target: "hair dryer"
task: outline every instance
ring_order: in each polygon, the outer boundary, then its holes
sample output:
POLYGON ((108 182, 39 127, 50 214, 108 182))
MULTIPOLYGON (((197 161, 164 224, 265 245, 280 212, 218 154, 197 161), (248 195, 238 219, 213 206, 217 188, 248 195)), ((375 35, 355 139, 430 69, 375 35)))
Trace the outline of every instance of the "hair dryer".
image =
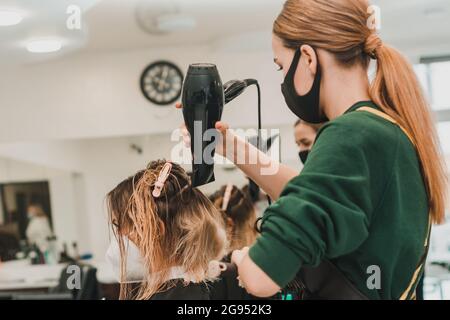
POLYGON ((240 81, 237 80, 228 82, 223 86, 217 67, 213 64, 192 64, 189 67, 184 83, 182 96, 183 112, 184 120, 191 137, 192 167, 192 185, 196 187, 207 184, 215 180, 214 173, 214 158, 216 142, 213 137, 206 132, 215 128, 216 122, 221 120, 224 105, 230 102, 245 91, 247 87, 254 84, 258 86, 258 93, 260 93, 258 84, 256 80, 251 79, 240 81))
POLYGON ((194 64, 189 66, 186 78, 184 82, 182 97, 183 111, 184 120, 191 137, 191 149, 193 161, 192 166, 192 185, 196 187, 215 181, 213 160, 216 141, 206 141, 205 132, 215 127, 215 123, 221 119, 223 109, 225 102, 223 86, 216 66, 211 64, 194 64), (204 154, 206 148, 212 143, 213 150, 209 156, 212 159, 205 159, 204 154))

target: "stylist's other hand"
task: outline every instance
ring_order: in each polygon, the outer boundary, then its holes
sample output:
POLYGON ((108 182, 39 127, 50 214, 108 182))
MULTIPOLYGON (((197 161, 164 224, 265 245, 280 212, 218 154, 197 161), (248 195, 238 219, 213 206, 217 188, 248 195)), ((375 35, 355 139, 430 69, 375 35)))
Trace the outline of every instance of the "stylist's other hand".
MULTIPOLYGON (((241 264, 243 260, 248 254, 249 248, 247 247, 245 247, 240 250, 237 250, 233 251, 231 258, 231 263, 235 265, 238 269, 238 274, 239 274, 239 267, 241 264)), ((238 280, 238 284, 241 288, 245 288, 245 286, 242 280, 241 279, 240 275, 238 275, 237 279, 238 280)))
MULTIPOLYGON (((225 149, 227 139, 231 139, 228 141, 232 141, 233 137, 232 133, 230 132, 229 127, 225 122, 220 121, 215 124, 216 130, 220 133, 219 138, 217 142, 216 151, 219 155, 223 156, 225 155, 226 147, 225 149)), ((188 130, 184 122, 180 127, 180 128, 184 143, 187 148, 191 148, 191 138, 188 130)), ((181 103, 176 103, 175 107, 178 109, 182 109, 183 107, 181 103)))
POLYGON ((239 267, 243 259, 247 254, 248 256, 249 248, 250 247, 245 247, 240 250, 237 250, 233 251, 231 258, 231 262, 235 264, 235 265, 239 267))

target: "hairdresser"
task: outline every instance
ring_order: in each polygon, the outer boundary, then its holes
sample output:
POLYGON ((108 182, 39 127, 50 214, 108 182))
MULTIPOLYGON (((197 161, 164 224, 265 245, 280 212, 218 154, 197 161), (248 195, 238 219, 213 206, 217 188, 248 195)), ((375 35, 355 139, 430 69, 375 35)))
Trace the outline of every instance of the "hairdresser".
POLYGON ((300 279, 305 289, 305 298, 358 299, 413 299, 418 280, 423 271, 428 245, 430 222, 439 223, 444 219, 445 176, 431 114, 412 67, 401 53, 384 43, 373 28, 368 27, 368 2, 364 0, 288 0, 273 26, 273 49, 276 63, 285 77, 282 91, 288 106, 299 118, 310 123, 327 122, 319 133, 302 173, 281 164, 276 174, 269 176, 261 174, 266 158, 255 148, 234 136, 227 124, 220 122, 215 125, 222 134, 224 147, 217 150, 234 162, 239 151, 259 154, 260 164, 254 165, 237 163, 238 167, 276 201, 265 212, 261 227, 261 234, 251 248, 233 252, 232 260, 238 265, 239 278, 249 293, 262 297, 272 296, 295 278, 300 279), (370 60, 377 62, 377 71, 373 82, 369 84, 368 69, 370 60), (229 148, 234 141, 238 148, 229 148))

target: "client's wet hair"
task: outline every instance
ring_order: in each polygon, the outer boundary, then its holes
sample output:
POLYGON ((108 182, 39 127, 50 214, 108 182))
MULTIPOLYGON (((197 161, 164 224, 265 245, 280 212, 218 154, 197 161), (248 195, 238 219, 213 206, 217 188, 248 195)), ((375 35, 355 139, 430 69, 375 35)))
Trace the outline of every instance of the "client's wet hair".
POLYGON ((167 162, 163 161, 155 161, 150 163, 146 169, 138 172, 122 182, 107 195, 107 205, 109 218, 114 234, 118 241, 121 254, 121 278, 125 279, 126 269, 126 246, 122 238, 126 236, 139 248, 147 273, 143 282, 136 290, 132 290, 130 285, 121 284, 120 299, 149 299, 156 293, 168 290, 173 285, 173 281, 167 281, 172 267, 182 267, 188 276, 198 282, 209 280, 207 274, 209 261, 222 258, 226 251, 226 240, 222 218, 220 213, 206 196, 196 188, 192 188, 190 178, 182 167, 173 163, 169 176, 160 190, 160 195, 156 197, 153 194, 158 177, 167 162))

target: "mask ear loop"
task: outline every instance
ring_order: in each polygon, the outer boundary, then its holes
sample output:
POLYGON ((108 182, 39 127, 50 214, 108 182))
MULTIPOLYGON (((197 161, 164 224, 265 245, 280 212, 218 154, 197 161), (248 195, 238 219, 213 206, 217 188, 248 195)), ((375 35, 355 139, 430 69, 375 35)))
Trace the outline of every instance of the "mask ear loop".
POLYGON ((170 175, 170 173, 172 168, 172 164, 168 161, 163 167, 161 171, 155 184, 154 189, 152 193, 153 197, 158 198, 160 197, 162 189, 163 188, 166 181, 170 175))
POLYGON ((231 196, 232 191, 233 187, 234 186, 230 183, 228 183, 224 193, 224 197, 222 206, 221 210, 225 213, 228 207, 231 196))

